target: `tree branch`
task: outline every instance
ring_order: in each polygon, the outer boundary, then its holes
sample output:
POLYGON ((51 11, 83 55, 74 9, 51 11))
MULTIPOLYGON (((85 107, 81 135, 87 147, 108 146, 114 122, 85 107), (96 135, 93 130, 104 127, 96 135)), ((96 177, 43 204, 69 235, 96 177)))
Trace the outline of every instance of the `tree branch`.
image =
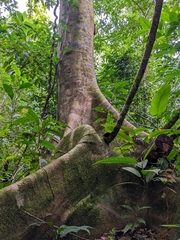
POLYGON ((155 39, 158 26, 160 18, 163 2, 163 0, 156 0, 156 2, 154 14, 152 23, 148 38, 148 39, 142 60, 138 71, 134 82, 132 86, 126 101, 124 105, 121 113, 116 125, 111 133, 107 133, 104 135, 104 139, 105 143, 109 144, 110 142, 114 140, 114 139, 118 133, 127 114, 130 106, 138 89, 139 86, 142 79, 148 63, 155 39))
POLYGON ((145 13, 139 4, 134 0, 131 1, 139 8, 139 9, 144 17, 147 15, 145 13))
POLYGON ((163 129, 169 129, 177 122, 180 117, 180 108, 176 111, 178 111, 170 120, 167 124, 164 125, 163 129))

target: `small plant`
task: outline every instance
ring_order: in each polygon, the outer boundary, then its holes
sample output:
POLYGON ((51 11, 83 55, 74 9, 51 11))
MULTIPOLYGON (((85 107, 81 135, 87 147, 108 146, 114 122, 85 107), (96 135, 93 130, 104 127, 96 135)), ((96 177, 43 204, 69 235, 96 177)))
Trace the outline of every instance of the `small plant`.
POLYGON ((120 206, 128 210, 129 212, 130 210, 130 214, 129 215, 125 215, 124 218, 128 219, 129 221, 124 228, 123 231, 124 234, 128 232, 129 231, 131 231, 133 233, 135 229, 136 229, 141 226, 140 225, 144 224, 145 225, 146 223, 144 219, 139 217, 139 212, 145 209, 148 209, 152 207, 148 206, 145 206, 138 208, 133 209, 133 208, 128 205, 122 205, 120 206))
POLYGON ((30 225, 30 226, 34 226, 35 225, 39 226, 43 224, 47 224, 49 227, 53 228, 55 237, 56 240, 58 237, 63 238, 67 236, 69 234, 74 235, 78 232, 81 231, 85 231, 90 234, 90 233, 89 229, 93 228, 89 226, 79 226, 81 227, 75 226, 70 226, 64 225, 64 224, 59 227, 55 226, 53 222, 48 222, 42 221, 40 222, 35 222, 31 224, 30 225))
POLYGON ((113 240, 115 239, 116 231, 114 227, 113 229, 111 229, 108 235, 108 239, 113 240))
POLYGON ((42 219, 39 218, 33 215, 26 211, 23 211, 23 212, 32 217, 38 220, 38 222, 34 222, 29 225, 30 226, 39 226, 43 224, 45 224, 47 225, 54 230, 54 233, 55 239, 58 239, 58 237, 63 238, 67 236, 69 234, 74 235, 72 236, 78 237, 78 235, 76 235, 77 232, 82 231, 86 231, 89 235, 90 233, 89 229, 92 229, 92 227, 88 226, 79 226, 81 227, 75 226, 68 226, 64 224, 63 224, 59 227, 55 225, 54 226, 54 222, 47 222, 42 219))

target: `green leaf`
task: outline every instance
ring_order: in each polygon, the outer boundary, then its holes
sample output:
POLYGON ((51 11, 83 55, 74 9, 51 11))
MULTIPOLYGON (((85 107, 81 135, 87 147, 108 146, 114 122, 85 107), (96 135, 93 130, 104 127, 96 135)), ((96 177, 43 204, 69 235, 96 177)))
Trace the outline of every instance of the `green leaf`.
POLYGON ((13 121, 12 123, 13 125, 18 124, 16 125, 20 124, 23 124, 29 122, 30 119, 27 117, 23 117, 19 118, 13 121))
POLYGON ((152 132, 148 135, 149 140, 150 139, 154 137, 156 137, 162 134, 166 134, 166 135, 172 132, 172 130, 168 129, 159 129, 161 130, 156 130, 152 132))
POLYGON ((23 22, 23 14, 21 12, 17 11, 16 14, 17 19, 18 18, 20 22, 23 22))
POLYGON ((44 140, 40 140, 40 143, 45 147, 52 150, 56 150, 56 148, 53 144, 49 142, 44 140))
POLYGON ((12 100, 14 96, 13 88, 9 85, 5 84, 4 84, 3 83, 3 87, 5 91, 12 100))
POLYGON ((98 112, 105 113, 108 111, 103 107, 96 107, 92 109, 96 111, 98 112))
POLYGON ((31 226, 39 226, 43 224, 45 224, 47 223, 42 221, 40 222, 34 222, 28 225, 31 226))
POLYGON ((94 165, 97 164, 118 164, 116 163, 120 164, 122 163, 129 164, 135 164, 138 162, 134 159, 129 157, 111 157, 109 158, 103 159, 98 161, 94 163, 94 165))
POLYGON ((27 82, 27 83, 20 84, 22 85, 19 87, 19 89, 23 89, 32 87, 33 85, 32 84, 27 82))
POLYGON ((122 169, 126 170, 126 171, 130 172, 140 178, 141 178, 141 175, 139 171, 134 168, 130 167, 123 167, 122 169))
POLYGON ((31 29, 34 29, 34 25, 28 22, 27 22, 23 24, 25 25, 24 26, 31 29))
POLYGON ((162 225, 159 226, 170 228, 180 228, 180 224, 164 224, 162 225))
POLYGON ((169 13, 169 18, 171 22, 177 22, 178 24, 178 21, 179 13, 177 13, 174 11, 169 13))
POLYGON ((145 220, 141 218, 136 219, 138 220, 138 222, 145 224, 146 224, 145 220))
POLYGON ((127 135, 124 131, 120 129, 120 130, 117 135, 117 139, 121 139, 126 141, 129 142, 133 143, 133 142, 132 138, 127 135))
POLYGON ((21 72, 19 68, 14 64, 12 64, 12 68, 17 76, 20 76, 21 74, 21 72))
POLYGON ((146 209, 150 209, 152 207, 148 206, 144 206, 139 208, 136 210, 139 211, 146 209))
POLYGON ((139 30, 135 35, 135 37, 143 36, 144 34, 148 33, 149 29, 147 28, 146 28, 139 30))
POLYGON ((164 84, 154 96, 152 100, 150 110, 150 114, 155 117, 159 118, 161 115, 166 109, 168 101, 170 94, 171 89, 170 85, 166 84, 164 84))
POLYGON ((39 124, 39 117, 31 108, 27 108, 28 112, 27 113, 27 117, 29 117, 33 120, 38 124, 39 124))
POLYGON ((11 155, 11 156, 6 157, 6 160, 10 161, 9 160, 17 159, 19 157, 15 155, 11 155))
MULTIPOLYGON (((133 211, 132 207, 131 207, 128 205, 122 204, 124 205, 120 205, 120 206, 129 210, 133 211)), ((129 216, 129 215, 128 214, 128 216, 129 216)))
POLYGON ((73 232, 76 233, 81 230, 84 231, 88 232, 90 234, 88 227, 89 228, 91 229, 93 227, 85 226, 78 227, 76 226, 71 226, 61 225, 59 229, 57 230, 57 234, 60 235, 61 238, 66 237, 66 235, 73 232))
POLYGON ((153 173, 158 174, 161 169, 151 169, 149 170, 141 170, 141 173, 146 176, 148 173, 152 172, 153 173))
POLYGON ((151 26, 151 22, 145 18, 144 17, 140 17, 140 19, 139 17, 140 23, 143 29, 148 29, 149 30, 151 26))
POLYGON ((153 172, 149 172, 146 176, 146 182, 148 183, 153 180, 155 175, 157 174, 153 172))
POLYGON ((63 134, 58 131, 51 129, 43 129, 48 133, 52 133, 52 134, 61 138, 64 137, 61 135, 63 134))
POLYGON ((143 131, 147 131, 147 128, 145 128, 141 127, 141 128, 132 129, 134 130, 134 134, 139 134, 143 132, 143 131))
POLYGON ((148 160, 149 159, 145 159, 142 161, 137 163, 136 166, 142 169, 143 169, 147 166, 148 160))
POLYGON ((47 222, 47 225, 52 228, 54 227, 54 223, 52 222, 47 222))
POLYGON ((123 230, 124 235, 126 233, 130 230, 132 229, 133 225, 133 223, 129 223, 127 224, 126 225, 124 229, 123 230))
POLYGON ((158 44, 155 44, 153 48, 157 50, 161 50, 168 49, 169 48, 169 44, 167 43, 160 43, 162 44, 156 43, 158 44))

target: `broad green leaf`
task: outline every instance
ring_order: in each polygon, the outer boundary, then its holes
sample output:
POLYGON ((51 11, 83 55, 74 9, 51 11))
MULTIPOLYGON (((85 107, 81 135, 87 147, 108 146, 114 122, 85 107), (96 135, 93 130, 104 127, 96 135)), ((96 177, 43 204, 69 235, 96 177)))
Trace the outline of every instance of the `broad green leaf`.
POLYGON ((158 129, 160 130, 156 130, 152 132, 148 135, 148 139, 150 139, 154 137, 156 137, 162 134, 166 134, 166 135, 171 133, 173 131, 170 129, 158 129))
POLYGON ((132 129, 134 130, 134 134, 139 134, 143 132, 143 131, 147 131, 147 128, 142 128, 144 127, 140 128, 132 129))
POLYGON ((148 28, 144 28, 140 30, 135 34, 135 38, 136 37, 142 36, 149 32, 149 29, 148 28))
POLYGON ((24 26, 30 28, 30 29, 34 29, 34 25, 28 22, 24 23, 24 26))
POLYGON ((28 116, 38 124, 39 124, 39 118, 37 114, 30 108, 27 108, 28 112, 27 113, 27 118, 28 116))
POLYGON ((56 148, 53 144, 49 142, 44 140, 40 140, 40 144, 41 144, 45 147, 51 150, 56 150, 56 148))
POLYGON ((151 170, 141 170, 142 174, 145 175, 146 175, 151 172, 157 174, 159 173, 160 169, 153 169, 151 170))
POLYGON ((18 18, 20 22, 23 22, 23 14, 21 12, 17 11, 16 14, 17 19, 18 18))
POLYGON ((171 89, 170 85, 166 84, 165 84, 158 90, 160 91, 157 91, 152 100, 150 110, 150 114, 155 117, 159 118, 161 115, 166 109, 168 101, 170 94, 171 89))
POLYGON ((23 124, 28 122, 31 120, 27 117, 21 117, 19 118, 18 118, 12 122, 13 125, 18 124, 23 124))
POLYGON ((148 160, 149 159, 145 159, 141 162, 139 162, 135 165, 138 167, 142 169, 143 169, 147 166, 148 160))
POLYGON ((10 85, 6 84, 3 84, 3 87, 5 91, 12 100, 14 96, 14 94, 13 89, 10 85))
POLYGON ((47 222, 47 225, 52 228, 54 227, 54 223, 52 222, 47 222))
POLYGON ((145 224, 146 224, 145 220, 141 218, 136 219, 138 220, 138 222, 145 224))
POLYGON ((21 85, 19 89, 23 89, 32 87, 32 84, 27 82, 22 84, 21 85))
POLYGON ((156 174, 155 172, 150 172, 145 176, 146 180, 147 184, 148 183, 153 180, 153 179, 156 174))
POLYGON ((71 226, 61 225, 59 229, 58 228, 57 232, 60 236, 61 238, 66 237, 66 235, 73 232, 76 233, 81 230, 81 231, 85 231, 89 233, 90 235, 89 229, 93 228, 92 227, 86 226, 76 227, 78 226, 71 226))
POLYGON ((125 229, 124 227, 123 232, 124 234, 130 230, 132 230, 133 226, 133 223, 128 223, 127 225, 126 223, 125 229))
POLYGON ((48 133, 53 133, 51 134, 55 135, 59 137, 62 137, 62 133, 61 133, 58 131, 51 129, 49 129, 49 128, 44 130, 48 133))
POLYGON ((128 136, 128 135, 124 133, 124 131, 120 129, 120 130, 117 135, 117 139, 125 140, 125 141, 133 143, 131 142, 133 142, 132 138, 128 136))
POLYGON ((170 12, 169 14, 169 18, 171 22, 177 22, 178 24, 179 18, 178 20, 179 17, 179 13, 177 13, 173 11, 174 12, 170 12))
POLYGON ((160 44, 155 44, 153 48, 153 49, 160 50, 168 49, 169 48, 169 44, 167 43, 162 43, 160 44))
POLYGON ((120 206, 129 210, 133 211, 132 207, 128 206, 130 205, 122 204, 124 205, 120 205, 120 206))
POLYGON ((12 64, 12 68, 15 72, 16 75, 19 76, 21 75, 21 72, 19 68, 14 64, 12 64))
POLYGON ((99 118, 94 121, 97 123, 99 123, 104 121, 106 119, 102 118, 99 118))
POLYGON ((141 178, 141 175, 139 171, 134 168, 130 167, 123 167, 122 169, 126 170, 126 171, 130 172, 140 178, 141 178))
POLYGON ((145 18, 144 17, 140 17, 140 19, 139 17, 140 23, 143 29, 148 29, 149 30, 151 26, 151 22, 145 18))
POLYGON ((134 159, 129 157, 111 157, 109 158, 103 159, 96 162, 93 164, 117 164, 117 163, 119 164, 123 163, 130 164, 135 164, 138 162, 134 159))
POLYGON ((178 26, 178 23, 174 22, 176 23, 171 23, 170 27, 167 29, 166 37, 167 36, 171 35, 171 33, 175 31, 178 26))
POLYGON ((136 130, 126 126, 122 126, 121 129, 124 129, 122 130, 132 133, 130 134, 134 134, 134 130, 136 130))

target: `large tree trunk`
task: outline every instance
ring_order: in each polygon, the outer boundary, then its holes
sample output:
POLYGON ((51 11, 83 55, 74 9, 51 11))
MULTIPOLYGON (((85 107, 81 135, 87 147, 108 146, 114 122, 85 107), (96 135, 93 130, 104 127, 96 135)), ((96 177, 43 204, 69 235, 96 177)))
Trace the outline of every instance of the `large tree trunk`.
MULTIPOLYGON (((75 7, 68 5, 66 0, 61 1, 60 20, 63 24, 60 29, 60 33, 61 41, 59 45, 59 55, 58 78, 58 116, 59 120, 65 123, 71 128, 66 129, 66 134, 73 129, 82 124, 89 124, 93 127, 98 115, 93 109, 98 106, 104 106, 108 111, 112 111, 117 120, 119 114, 117 112, 109 103, 101 93, 97 84, 94 67, 93 46, 94 29, 93 6, 93 0, 78 0, 75 7), (68 30, 64 30, 63 26, 65 23, 68 30)), ((123 124, 132 127, 134 126, 125 120, 123 124)))

